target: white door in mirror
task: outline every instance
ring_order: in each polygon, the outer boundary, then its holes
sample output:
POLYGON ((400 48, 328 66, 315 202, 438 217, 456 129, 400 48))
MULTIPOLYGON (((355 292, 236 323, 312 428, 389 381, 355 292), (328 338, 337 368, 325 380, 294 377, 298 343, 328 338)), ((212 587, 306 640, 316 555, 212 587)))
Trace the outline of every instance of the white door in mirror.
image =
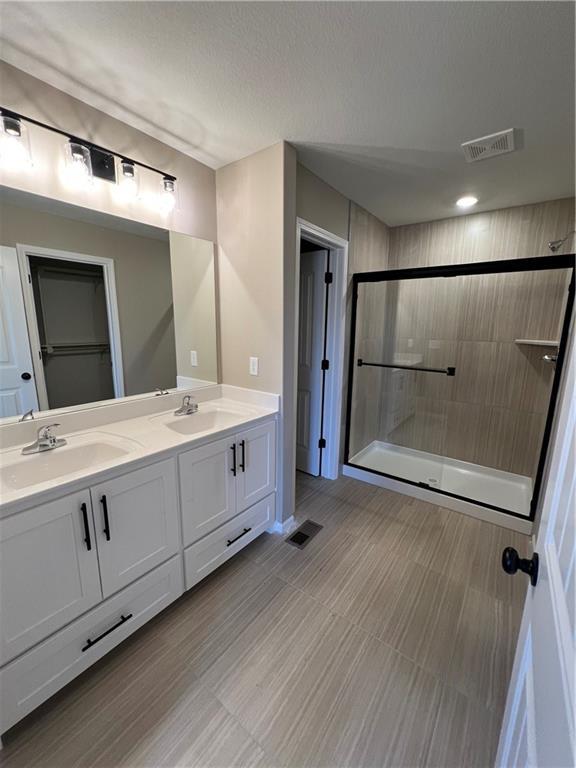
POLYGON ((257 376, 259 372, 259 358, 257 357, 250 357, 249 362, 249 371, 250 375, 257 376))
POLYGON ((2 246, 0 250, 0 305, 2 309, 0 315, 0 417, 16 416, 33 409, 38 411, 38 402, 24 307, 16 249, 2 246))

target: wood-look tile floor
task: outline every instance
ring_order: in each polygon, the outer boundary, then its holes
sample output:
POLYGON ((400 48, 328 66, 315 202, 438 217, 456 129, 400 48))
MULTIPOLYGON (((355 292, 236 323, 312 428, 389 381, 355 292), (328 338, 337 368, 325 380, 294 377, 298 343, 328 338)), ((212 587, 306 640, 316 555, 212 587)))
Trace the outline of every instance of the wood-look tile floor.
POLYGON ((347 478, 333 482, 299 475, 297 485, 297 519, 312 519, 325 527, 303 551, 290 546, 279 536, 266 533, 5 735, 0 762, 6 768, 35 768, 179 766, 388 766, 462 768, 493 765, 526 585, 522 579, 505 576, 498 562, 504 545, 527 550, 528 537, 347 478))

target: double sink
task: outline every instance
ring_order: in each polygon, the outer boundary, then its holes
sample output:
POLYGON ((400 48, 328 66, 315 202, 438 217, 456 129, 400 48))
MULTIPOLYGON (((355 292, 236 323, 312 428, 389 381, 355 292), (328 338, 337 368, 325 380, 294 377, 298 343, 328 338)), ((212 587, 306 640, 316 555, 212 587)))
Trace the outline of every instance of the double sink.
POLYGON ((159 436, 163 447, 165 442, 157 432, 167 430, 175 436, 203 436, 232 427, 258 415, 249 408, 242 405, 237 408, 203 402, 195 414, 176 416, 172 410, 158 414, 133 420, 133 424, 139 421, 137 433, 144 441, 111 432, 97 430, 69 435, 63 435, 67 441, 67 445, 48 451, 23 456, 21 447, 0 452, 0 502, 3 494, 22 491, 44 483, 54 482, 73 474, 101 467, 126 458, 133 454, 149 451, 154 443, 154 435, 159 436))

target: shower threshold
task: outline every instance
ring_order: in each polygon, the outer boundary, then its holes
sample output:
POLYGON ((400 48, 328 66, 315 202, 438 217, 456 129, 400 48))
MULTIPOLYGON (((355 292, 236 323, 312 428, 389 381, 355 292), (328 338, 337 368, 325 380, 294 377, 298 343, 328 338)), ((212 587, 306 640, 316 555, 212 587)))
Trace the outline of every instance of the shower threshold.
POLYGON ((349 459, 349 463, 358 468, 364 468, 403 480, 425 485, 432 490, 441 491, 504 510, 510 511, 528 518, 530 513, 530 505, 532 494, 532 479, 528 477, 425 452, 406 448, 380 441, 374 441, 349 459))

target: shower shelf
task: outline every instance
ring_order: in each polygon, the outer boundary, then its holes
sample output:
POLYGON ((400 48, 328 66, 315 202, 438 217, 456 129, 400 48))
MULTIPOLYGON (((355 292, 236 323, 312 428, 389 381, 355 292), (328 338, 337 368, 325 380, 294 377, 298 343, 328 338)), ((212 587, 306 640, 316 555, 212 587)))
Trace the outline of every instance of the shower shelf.
POLYGON ((549 340, 527 339, 515 339, 515 343, 519 345, 543 346, 546 347, 559 347, 559 341, 549 340))

